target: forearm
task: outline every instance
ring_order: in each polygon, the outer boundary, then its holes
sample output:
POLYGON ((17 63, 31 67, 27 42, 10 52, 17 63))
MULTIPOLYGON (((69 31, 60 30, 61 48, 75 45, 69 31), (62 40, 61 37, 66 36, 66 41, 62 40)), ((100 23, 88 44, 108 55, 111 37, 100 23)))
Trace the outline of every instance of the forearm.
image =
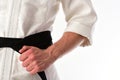
POLYGON ((71 50, 78 45, 81 45, 78 43, 83 42, 82 45, 87 41, 84 40, 88 40, 86 38, 77 34, 70 32, 65 32, 62 37, 62 38, 52 45, 46 49, 44 50, 40 49, 36 47, 30 46, 23 46, 23 47, 19 52, 21 53, 20 60, 20 61, 24 62, 22 63, 23 67, 26 67, 26 70, 30 72, 32 74, 34 74, 38 72, 43 71, 60 57, 64 55, 66 53, 71 50), (34 69, 33 67, 34 65, 34 69))
MULTIPOLYGON (((65 32, 60 40, 59 40, 48 48, 47 51, 49 51, 50 54, 56 59, 62 56, 66 53, 67 53, 75 47, 81 42, 86 39, 85 38, 85 37, 79 35, 75 33, 69 32, 65 32)), ((81 43, 84 47, 84 44, 87 44, 85 43, 81 43)))

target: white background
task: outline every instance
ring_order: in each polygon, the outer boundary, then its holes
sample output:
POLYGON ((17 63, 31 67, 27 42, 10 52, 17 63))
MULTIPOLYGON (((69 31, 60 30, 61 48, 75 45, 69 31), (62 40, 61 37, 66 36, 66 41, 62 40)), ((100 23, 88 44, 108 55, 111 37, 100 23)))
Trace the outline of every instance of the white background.
MULTIPOLYGON (((98 17, 98 19, 95 25, 95 29, 93 33, 93 42, 92 46, 86 47, 85 48, 79 47, 76 48, 71 52, 59 59, 55 62, 56 67, 61 80, 120 80, 120 35, 120 1, 118 0, 92 0, 93 5, 98 17)), ((54 42, 58 40, 62 35, 66 26, 66 23, 64 19, 64 15, 62 11, 62 9, 61 8, 57 16, 56 20, 54 24, 54 28, 52 33, 53 39, 54 42)))

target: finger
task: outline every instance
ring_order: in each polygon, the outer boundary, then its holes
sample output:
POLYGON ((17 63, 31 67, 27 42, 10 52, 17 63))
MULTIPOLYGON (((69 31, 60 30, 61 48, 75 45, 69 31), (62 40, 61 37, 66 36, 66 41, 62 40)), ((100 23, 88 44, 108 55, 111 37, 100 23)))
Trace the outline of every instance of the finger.
POLYGON ((31 50, 30 49, 26 51, 20 55, 20 59, 21 61, 25 61, 30 55, 31 54, 31 50))
POLYGON ((34 68, 29 72, 32 74, 36 74, 38 72, 44 71, 45 69, 45 64, 41 62, 42 63, 37 64, 39 65, 34 66, 34 68))
POLYGON ((30 72, 31 71, 34 69, 34 64, 33 63, 31 64, 30 65, 26 67, 26 70, 30 72))
POLYGON ((30 46, 23 46, 19 51, 21 54, 25 52, 26 51, 32 47, 30 46))
POLYGON ((35 66, 30 72, 30 74, 37 74, 35 73, 39 72, 39 68, 35 66))
POLYGON ((22 63, 23 67, 28 67, 32 62, 30 58, 28 58, 22 63))

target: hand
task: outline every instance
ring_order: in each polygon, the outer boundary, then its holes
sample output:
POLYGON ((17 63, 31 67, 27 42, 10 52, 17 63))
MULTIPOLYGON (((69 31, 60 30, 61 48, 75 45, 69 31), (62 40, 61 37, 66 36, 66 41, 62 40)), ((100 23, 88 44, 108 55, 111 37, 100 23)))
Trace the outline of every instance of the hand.
POLYGON ((52 64, 55 60, 52 55, 51 55, 49 51, 45 50, 42 50, 36 47, 30 46, 24 46, 19 52, 21 53, 20 60, 20 61, 24 62, 22 63, 23 67, 25 67, 27 71, 31 73, 31 74, 35 74, 35 73, 43 71, 52 64))

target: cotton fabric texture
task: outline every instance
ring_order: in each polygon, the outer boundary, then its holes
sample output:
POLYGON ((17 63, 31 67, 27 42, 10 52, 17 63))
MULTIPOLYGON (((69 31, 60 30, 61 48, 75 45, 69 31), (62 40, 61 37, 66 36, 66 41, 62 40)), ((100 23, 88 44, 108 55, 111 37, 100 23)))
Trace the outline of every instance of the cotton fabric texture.
MULTIPOLYGON (((0 37, 5 37, 22 38, 29 35, 40 32, 45 31, 52 31, 52 25, 55 19, 57 13, 59 9, 59 5, 61 2, 65 16, 66 22, 67 20, 67 25, 65 31, 66 32, 73 32, 81 35, 86 37, 91 43, 91 34, 93 27, 94 22, 95 24, 96 19, 96 15, 91 3, 90 0, 0 0, 0 37)), ((17 52, 10 48, 0 48, 0 80, 41 80, 39 76, 37 74, 35 75, 30 75, 30 73, 26 71, 24 67, 23 68, 19 59, 20 54, 17 52)), ((59 80, 58 76, 57 75, 54 65, 52 65, 46 69, 45 72, 48 80, 59 80)))

